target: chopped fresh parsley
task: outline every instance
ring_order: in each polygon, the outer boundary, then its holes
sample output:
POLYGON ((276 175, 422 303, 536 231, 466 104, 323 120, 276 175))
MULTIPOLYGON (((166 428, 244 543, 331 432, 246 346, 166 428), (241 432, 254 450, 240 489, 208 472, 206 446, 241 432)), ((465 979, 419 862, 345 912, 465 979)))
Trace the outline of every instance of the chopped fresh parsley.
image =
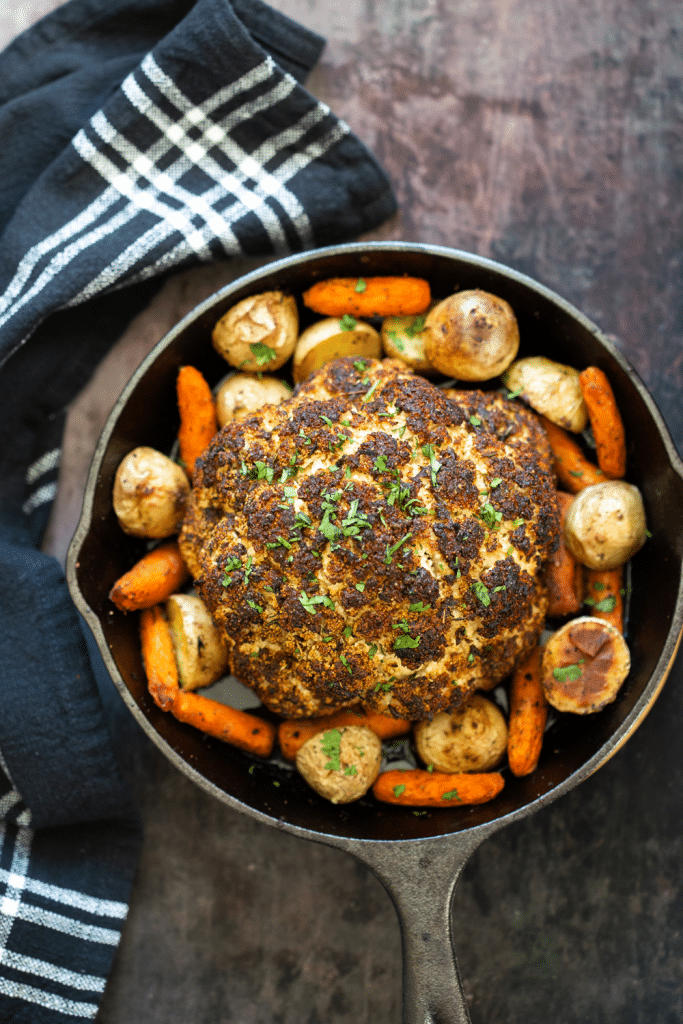
POLYGON ((355 584, 355 589, 361 593, 363 593, 365 589, 366 585, 366 583, 362 582, 364 583, 359 583, 355 584))
POLYGON ((400 797, 406 789, 405 784, 400 784, 393 787, 393 793, 396 798, 400 797))
POLYGON ((357 773, 357 769, 356 765, 352 764, 346 766, 344 772, 344 776, 355 776, 357 773))
POLYGON ((264 343, 259 342, 250 344, 250 349, 260 366, 277 359, 277 354, 275 350, 264 343))
POLYGON ((356 370, 360 373, 364 372, 367 368, 367 363, 363 359, 355 360, 353 364, 356 370))
POLYGON ((431 608, 431 604, 425 604, 421 602, 414 603, 409 606, 409 612, 425 612, 431 608))
POLYGON ((554 678, 561 682, 575 681, 581 677, 582 673, 581 664, 583 663, 583 659, 578 663, 552 669, 554 678))
POLYGON ((377 652, 378 648, 376 644, 372 644, 369 648, 367 654, 369 659, 372 660, 377 652))
POLYGON ((404 537, 391 547, 387 546, 386 552, 384 560, 384 564, 391 564, 393 556, 403 544, 413 536, 412 533, 407 533, 404 537))
POLYGON ((482 505, 479 511, 479 516, 486 525, 492 529, 497 529, 503 517, 503 513, 495 509, 490 502, 487 502, 482 505))
MULTIPOLYGON (((345 314, 340 318, 339 323, 342 331, 350 331, 354 329, 357 324, 357 320, 352 316, 348 314, 345 314)), ((365 365, 363 365, 363 369, 365 369, 365 365)))
POLYGON ((352 674, 353 670, 344 654, 340 655, 341 662, 349 673, 352 674))
POLYGON ((442 464, 437 460, 434 447, 430 444, 424 444, 421 449, 423 455, 429 459, 430 465, 432 487, 435 487, 437 474, 442 464))
POLYGON ((420 636, 413 638, 406 634, 403 634, 396 639, 393 645, 394 650, 407 649, 415 649, 419 646, 420 640, 420 636))
POLYGON ((473 582, 471 586, 476 596, 485 607, 490 605, 491 601, 488 589, 482 581, 478 580, 473 582))
POLYGON ((613 612, 616 606, 616 597, 613 595, 609 595, 594 604, 594 610, 601 612, 613 612))
POLYGON ((457 790, 453 789, 443 794, 441 798, 444 800, 452 800, 454 799, 460 802, 462 802, 457 790))
POLYGON ((262 614, 264 610, 262 606, 259 605, 253 601, 248 599, 247 601, 247 605, 254 610, 259 614, 262 614))
POLYGON ((470 415, 469 420, 470 424, 476 427, 477 426, 481 425, 482 421, 481 418, 480 418, 475 415, 470 415))
POLYGON ((359 278, 355 286, 355 293, 362 293, 366 291, 367 285, 364 279, 359 278))
POLYGON ((327 770, 340 770, 341 766, 340 759, 340 749, 342 734, 339 729, 330 729, 323 733, 321 739, 321 750, 329 759, 328 763, 323 767, 327 770))

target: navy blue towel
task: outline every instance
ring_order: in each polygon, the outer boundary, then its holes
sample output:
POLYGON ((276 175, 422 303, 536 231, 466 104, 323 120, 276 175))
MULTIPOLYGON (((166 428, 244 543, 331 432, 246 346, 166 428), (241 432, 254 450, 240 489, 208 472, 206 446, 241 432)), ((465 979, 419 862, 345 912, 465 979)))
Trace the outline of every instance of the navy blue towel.
POLYGON ((277 255, 351 239, 385 221, 397 209, 386 175, 350 129, 302 87, 325 41, 256 0, 71 0, 15 40, 0 56, 0 618, 0 1020, 36 1024, 95 1016, 123 924, 140 842, 139 822, 117 768, 114 746, 97 683, 103 667, 70 599, 60 566, 39 550, 56 487, 65 409, 113 342, 171 272, 216 258, 277 255))

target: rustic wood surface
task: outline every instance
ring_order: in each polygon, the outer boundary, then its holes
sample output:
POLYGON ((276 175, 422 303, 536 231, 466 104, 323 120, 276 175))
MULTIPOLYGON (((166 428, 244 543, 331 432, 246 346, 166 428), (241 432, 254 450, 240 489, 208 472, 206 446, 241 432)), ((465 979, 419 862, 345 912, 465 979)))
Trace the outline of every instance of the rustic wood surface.
MULTIPOLYGON (((498 259, 556 289, 616 339, 658 400, 680 449, 683 443, 681 236, 683 212, 683 9, 678 0, 576 0, 385 0, 276 0, 272 5, 326 36, 329 43, 308 87, 344 119, 381 161, 395 186, 401 214, 371 236, 444 244, 498 259)), ((127 720, 120 720, 120 743, 145 822, 146 839, 125 932, 98 1020, 102 1024, 218 1024, 397 1024, 401 1006, 400 937, 392 903, 372 874, 343 854, 266 828, 218 804, 176 772, 127 720)), ((454 905, 459 962, 474 1024, 553 1022, 557 1024, 671 1022, 683 1020, 683 922, 680 819, 670 820, 671 793, 682 788, 677 721, 683 708, 679 663, 650 716, 618 756, 571 795, 487 841, 467 865, 454 905)), ((57 505, 47 545, 62 560, 78 516, 89 457, 113 400, 141 357, 180 315, 242 268, 219 265, 174 278, 130 328, 71 411, 57 505)), ((48 0, 0 6, 0 44, 56 5, 48 0)))

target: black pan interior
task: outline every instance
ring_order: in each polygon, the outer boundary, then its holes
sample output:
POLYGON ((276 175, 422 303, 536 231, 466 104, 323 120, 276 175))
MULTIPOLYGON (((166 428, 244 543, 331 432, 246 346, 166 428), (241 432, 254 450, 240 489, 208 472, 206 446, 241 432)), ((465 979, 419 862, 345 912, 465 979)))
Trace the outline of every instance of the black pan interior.
MULTIPOLYGON (((674 449, 653 402, 631 368, 592 324, 554 294, 497 264, 451 250, 392 243, 337 247, 283 260, 238 281, 202 304, 163 340, 135 374, 111 415, 93 462, 83 517, 69 554, 67 575, 74 598, 89 622, 115 682, 138 721, 179 768, 223 800, 288 830, 372 840, 424 838, 492 824, 523 813, 571 787, 610 754, 642 717, 661 684, 674 654, 681 623, 681 587, 683 486, 674 449), (137 616, 120 614, 106 597, 113 582, 143 553, 143 544, 121 533, 111 506, 111 489, 116 467, 127 452, 141 443, 169 452, 178 429, 174 382, 179 365, 194 363, 213 385, 229 369, 211 348, 210 333, 214 323, 231 305, 248 295, 278 286, 298 295, 315 280, 329 276, 403 273, 427 277, 437 298, 460 288, 479 287, 506 298, 517 313, 522 341, 521 354, 542 354, 576 366, 597 364, 609 374, 625 422, 629 444, 628 479, 642 488, 652 537, 633 561, 628 634, 633 669, 616 702, 595 716, 564 716, 552 729, 538 769, 526 779, 507 778, 505 791, 489 805, 416 814, 407 809, 379 806, 369 799, 340 809, 319 798, 292 772, 248 757, 181 724, 155 706, 146 691, 137 635, 137 616)), ((302 322, 316 318, 302 308, 302 322)))

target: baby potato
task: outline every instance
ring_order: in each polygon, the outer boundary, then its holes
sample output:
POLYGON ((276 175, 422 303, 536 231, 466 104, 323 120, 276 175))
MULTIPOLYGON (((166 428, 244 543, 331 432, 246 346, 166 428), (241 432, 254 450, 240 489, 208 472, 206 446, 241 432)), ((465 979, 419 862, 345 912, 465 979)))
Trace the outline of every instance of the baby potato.
POLYGON ((423 333, 425 322, 425 314, 417 316, 396 316, 386 317, 383 321, 381 329, 381 338, 384 351, 387 356, 393 359, 400 360, 417 373, 428 374, 434 371, 425 354, 425 342, 423 333))
POLYGON ((624 564, 644 545, 647 535, 645 512, 641 494, 637 487, 622 480, 613 480, 587 486, 575 496, 567 511, 564 533, 565 544, 579 562, 590 569, 614 569, 624 564))
POLYGON ((212 335, 213 345, 217 352, 233 366, 244 371, 274 371, 283 365, 293 353, 298 333, 298 312, 295 298, 280 291, 270 291, 243 299, 230 309, 215 325, 212 335))
POLYGON ((177 533, 181 526, 190 489, 190 483, 183 469, 169 458, 151 447, 140 446, 128 453, 117 468, 113 489, 113 507, 123 531, 130 535, 147 538, 162 539, 177 533))
POLYGON ((252 374, 244 373, 236 373, 227 378, 218 389, 216 396, 216 412, 218 423, 221 428, 228 422, 235 420, 242 420, 265 405, 278 405, 291 396, 291 391, 285 383, 277 378, 264 376, 260 378, 252 374))
POLYGON ((345 356, 369 358, 381 358, 382 346, 379 333, 369 324, 348 316, 340 318, 328 318, 318 321, 302 332, 296 345, 293 361, 293 375, 295 383, 303 382, 312 373, 328 362, 345 356))
POLYGON ((178 670, 180 689, 191 690, 210 685, 218 680, 226 672, 228 651, 204 603, 199 596, 188 594, 174 594, 165 603, 168 624, 171 632, 178 670))
POLYGON ((584 430, 588 422, 588 413, 581 389, 578 370, 542 356, 535 356, 514 361, 503 374, 503 382, 510 392, 515 393, 532 408, 559 426, 572 432, 579 433, 584 430))
POLYGON ((434 715, 432 719, 417 723, 414 729, 415 742, 419 756, 426 765, 431 765, 438 771, 448 773, 473 772, 486 772, 500 763, 507 749, 507 725, 503 714, 493 702, 479 694, 474 694, 466 706, 451 713, 444 712, 434 715))
POLYGON ((382 754, 380 739, 366 726, 343 726, 318 733, 303 744, 296 753, 296 767, 308 784, 320 795, 334 803, 347 803, 359 799, 370 789, 379 774, 382 754))
POLYGON ((457 292, 438 303, 427 313, 424 328, 425 354, 431 366, 445 375, 468 381, 483 381, 491 379, 502 373, 516 357, 520 341, 518 326, 513 310, 505 300, 482 290, 475 289, 457 292))

